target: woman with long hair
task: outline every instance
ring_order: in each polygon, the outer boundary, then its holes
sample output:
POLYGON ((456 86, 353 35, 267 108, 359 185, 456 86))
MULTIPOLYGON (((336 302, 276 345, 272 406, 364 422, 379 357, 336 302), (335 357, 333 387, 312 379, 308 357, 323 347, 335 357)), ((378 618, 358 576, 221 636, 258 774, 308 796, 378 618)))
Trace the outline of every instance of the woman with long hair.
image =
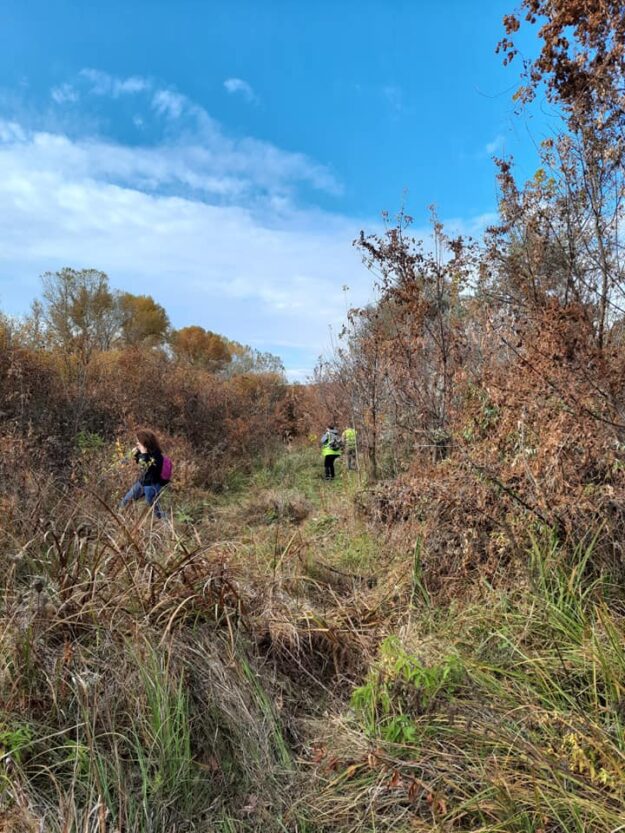
POLYGON ((121 506, 125 507, 132 501, 140 500, 143 496, 147 504, 154 507, 155 516, 162 518, 163 514, 158 501, 159 493, 167 481, 162 481, 163 453, 156 435, 151 430, 141 429, 136 432, 136 444, 133 457, 140 468, 139 478, 133 485, 121 501, 121 506))

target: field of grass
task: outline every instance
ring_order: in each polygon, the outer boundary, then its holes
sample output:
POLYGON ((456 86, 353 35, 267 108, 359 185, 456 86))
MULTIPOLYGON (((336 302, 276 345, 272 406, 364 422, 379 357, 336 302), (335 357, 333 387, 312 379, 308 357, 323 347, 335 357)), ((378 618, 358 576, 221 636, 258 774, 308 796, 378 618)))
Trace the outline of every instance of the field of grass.
POLYGON ((369 528, 353 509, 360 478, 344 471, 335 483, 323 483, 317 452, 304 449, 235 483, 219 497, 193 492, 171 496, 168 523, 158 524, 141 507, 122 517, 87 492, 60 499, 53 522, 33 536, 14 534, 1 556, 0 675, 0 831, 71 833, 182 833, 207 830, 317 833, 324 831, 474 831, 510 833, 614 833, 625 828, 625 627, 622 589, 588 576, 593 553, 591 538, 568 552, 543 533, 527 556, 527 581, 497 592, 484 583, 479 603, 460 600, 443 608, 431 597, 419 567, 426 540, 391 547, 384 530, 369 528))

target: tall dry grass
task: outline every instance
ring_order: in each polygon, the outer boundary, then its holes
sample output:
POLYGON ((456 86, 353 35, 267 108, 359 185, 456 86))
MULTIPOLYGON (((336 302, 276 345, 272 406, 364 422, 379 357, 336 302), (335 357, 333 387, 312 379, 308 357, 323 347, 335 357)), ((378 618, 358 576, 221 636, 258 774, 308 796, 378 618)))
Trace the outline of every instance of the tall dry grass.
POLYGON ((0 635, 0 817, 7 830, 108 831, 283 830, 296 776, 296 761, 307 742, 298 720, 302 713, 317 713, 320 697, 334 699, 334 691, 363 670, 372 639, 355 619, 351 596, 336 587, 338 572, 323 578, 314 574, 310 548, 329 533, 317 531, 322 500, 307 455, 277 464, 273 486, 261 470, 248 489, 218 498, 196 489, 164 499, 167 518, 160 523, 142 503, 121 514, 113 503, 120 472, 103 464, 113 453, 110 448, 90 449, 87 464, 104 472, 95 489, 78 476, 70 486, 40 479, 25 491, 2 535, 0 635), (310 513, 310 529, 300 529, 310 513), (213 507, 202 514, 208 498, 213 507))
POLYGON ((625 625, 623 592, 593 566, 594 538, 569 548, 545 531, 534 537, 522 581, 482 585, 480 601, 459 598, 444 607, 430 593, 422 565, 427 555, 427 538, 392 551, 385 530, 368 527, 353 509, 358 480, 346 475, 335 484, 323 484, 319 462, 313 451, 289 454, 219 498, 192 489, 169 500, 168 520, 159 524, 145 506, 121 515, 111 504, 106 484, 97 492, 77 484, 68 492, 46 484, 22 504, 20 521, 4 528, 0 625, 0 830, 12 831, 270 831, 496 831, 532 833, 617 832, 625 822, 625 625))

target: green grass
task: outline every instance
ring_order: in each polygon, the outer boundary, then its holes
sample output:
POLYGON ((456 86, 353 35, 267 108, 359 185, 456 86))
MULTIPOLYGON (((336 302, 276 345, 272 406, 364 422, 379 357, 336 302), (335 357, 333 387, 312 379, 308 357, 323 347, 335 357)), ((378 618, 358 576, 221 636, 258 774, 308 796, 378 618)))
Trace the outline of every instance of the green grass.
POLYGON ((545 549, 535 543, 530 554, 533 589, 529 592, 490 593, 480 605, 457 605, 445 611, 424 607, 421 618, 412 618, 401 634, 383 642, 366 681, 352 695, 353 716, 343 715, 327 738, 328 754, 339 758, 330 775, 320 767, 310 803, 329 830, 366 829, 373 807, 377 830, 532 831, 616 833, 625 822, 625 735, 624 731, 625 629, 622 617, 606 605, 600 581, 584 578, 592 555, 592 541, 565 552, 550 539, 545 549))

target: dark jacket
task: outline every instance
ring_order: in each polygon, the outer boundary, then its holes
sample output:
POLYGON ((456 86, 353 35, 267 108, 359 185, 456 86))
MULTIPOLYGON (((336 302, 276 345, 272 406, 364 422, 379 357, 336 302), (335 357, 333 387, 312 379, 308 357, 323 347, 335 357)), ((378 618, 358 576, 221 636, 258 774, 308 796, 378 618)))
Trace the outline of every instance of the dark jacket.
POLYGON ((142 486, 151 486, 162 485, 161 473, 163 462, 163 455, 159 452, 152 452, 142 453, 137 450, 134 456, 137 463, 141 469, 141 474, 139 480, 142 486))

